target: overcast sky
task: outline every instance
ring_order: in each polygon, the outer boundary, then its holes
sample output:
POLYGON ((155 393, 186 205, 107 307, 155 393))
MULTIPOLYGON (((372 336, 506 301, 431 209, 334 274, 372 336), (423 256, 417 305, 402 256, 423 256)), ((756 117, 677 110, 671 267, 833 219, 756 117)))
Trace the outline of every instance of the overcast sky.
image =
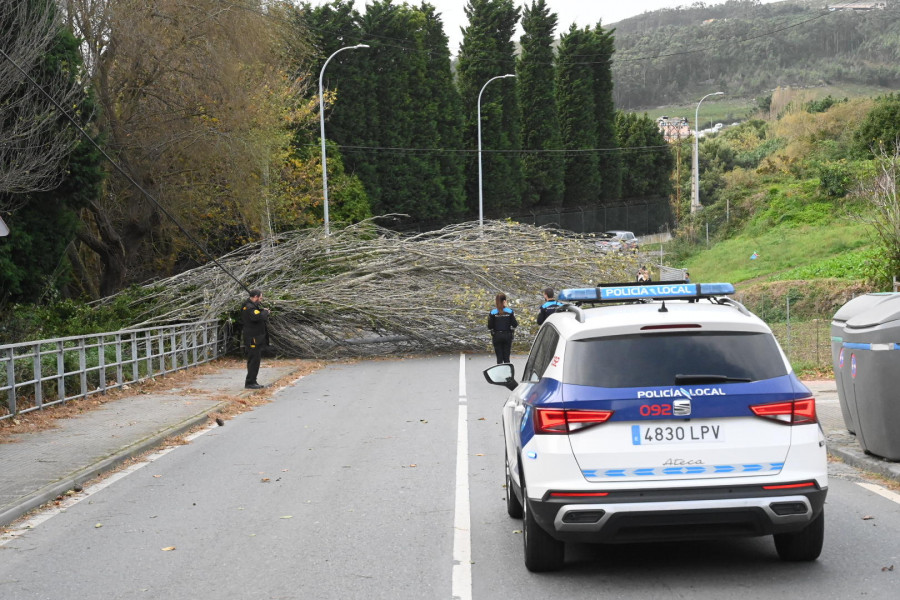
MULTIPOLYGON (((670 1, 664 0, 548 0, 547 5, 557 14, 559 23, 557 34, 567 30, 572 23, 576 23, 579 27, 592 26, 600 21, 606 26, 635 15, 668 7, 690 6, 695 0, 670 1)), ((441 14, 445 29, 450 41, 449 47, 452 55, 456 56, 462 37, 460 28, 468 25, 464 9, 467 0, 427 0, 430 4, 434 5, 441 14)), ((365 11, 366 0, 354 0, 360 13, 365 11)), ((725 0, 703 0, 706 5, 722 4, 725 0)), ((529 5, 531 0, 513 0, 517 6, 529 5)), ((416 5, 420 4, 420 0, 408 0, 409 4, 416 5)), ((322 4, 325 2, 313 0, 311 4, 322 4)), ((780 0, 762 0, 763 4, 780 0)), ((398 5, 403 0, 394 0, 398 5)), ((515 36, 521 35, 521 29, 515 36)))

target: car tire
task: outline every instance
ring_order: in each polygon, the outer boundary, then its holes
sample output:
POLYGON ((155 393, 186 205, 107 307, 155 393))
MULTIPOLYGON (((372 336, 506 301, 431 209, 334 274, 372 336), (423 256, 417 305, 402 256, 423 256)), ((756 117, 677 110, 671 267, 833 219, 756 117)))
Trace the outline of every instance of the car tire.
POLYGON ((520 519, 523 517, 523 507, 515 493, 511 476, 508 456, 505 457, 506 497, 506 501, 507 513, 511 518, 520 519))
POLYGON ((816 560, 821 552, 824 539, 824 509, 804 530, 793 533, 777 534, 773 536, 777 552, 780 558, 785 561, 795 562, 816 560))
POLYGON ((544 572, 560 570, 563 566, 564 562, 565 543, 552 537, 538 524, 533 514, 524 484, 522 488, 523 496, 523 538, 525 566, 530 572, 544 572))

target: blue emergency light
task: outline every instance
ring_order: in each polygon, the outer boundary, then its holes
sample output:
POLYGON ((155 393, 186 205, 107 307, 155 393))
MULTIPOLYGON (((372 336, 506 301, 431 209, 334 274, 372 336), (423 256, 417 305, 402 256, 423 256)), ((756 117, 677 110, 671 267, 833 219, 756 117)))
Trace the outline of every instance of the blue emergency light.
POLYGON ((591 303, 606 302, 618 302, 640 300, 688 299, 708 298, 734 294, 735 290, 733 285, 729 283, 702 283, 696 284, 679 282, 669 283, 635 284, 628 283, 614 284, 603 284, 597 287, 563 289, 558 296, 559 300, 565 302, 587 302, 591 303))

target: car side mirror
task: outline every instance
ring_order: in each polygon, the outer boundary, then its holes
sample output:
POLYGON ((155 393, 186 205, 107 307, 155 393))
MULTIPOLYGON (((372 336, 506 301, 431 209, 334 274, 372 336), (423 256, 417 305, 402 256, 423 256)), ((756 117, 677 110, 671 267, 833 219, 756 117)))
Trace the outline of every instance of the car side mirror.
POLYGON ((513 364, 507 363, 505 364, 498 364, 488 368, 483 371, 484 376, 488 383, 495 385, 502 385, 513 391, 518 385, 515 379, 515 370, 513 364))

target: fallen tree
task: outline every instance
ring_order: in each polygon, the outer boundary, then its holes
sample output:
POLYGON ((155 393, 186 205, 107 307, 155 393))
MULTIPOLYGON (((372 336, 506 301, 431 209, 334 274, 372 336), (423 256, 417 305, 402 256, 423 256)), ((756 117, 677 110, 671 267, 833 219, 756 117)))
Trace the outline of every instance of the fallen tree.
MULTIPOLYGON (((637 257, 601 253, 592 236, 504 221, 469 222, 419 234, 401 234, 382 227, 372 220, 341 229, 326 237, 322 228, 295 231, 244 247, 217 260, 250 288, 263 289, 265 305, 272 309, 269 325, 271 344, 283 355, 302 357, 390 355, 399 352, 433 352, 490 349, 486 320, 496 292, 506 293, 521 322, 515 339, 521 350, 528 347, 537 329, 535 319, 543 288, 585 287, 599 282, 630 281, 637 267, 637 257)), ((128 292, 136 297, 131 306, 141 314, 139 326, 233 316, 247 295, 235 280, 212 263, 128 292)))

